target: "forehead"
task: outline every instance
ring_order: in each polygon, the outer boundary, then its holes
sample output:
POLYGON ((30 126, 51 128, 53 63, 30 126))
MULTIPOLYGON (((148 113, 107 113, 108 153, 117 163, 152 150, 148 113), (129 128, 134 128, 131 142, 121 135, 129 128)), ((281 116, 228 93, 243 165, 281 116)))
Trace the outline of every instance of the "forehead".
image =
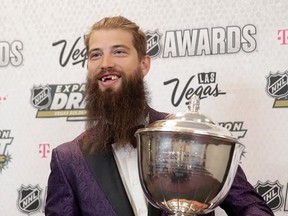
POLYGON ((91 35, 89 41, 89 45, 90 49, 101 48, 107 48, 112 47, 118 45, 123 45, 128 47, 133 48, 133 38, 131 33, 127 31, 120 29, 101 29, 99 30, 94 30, 91 35))

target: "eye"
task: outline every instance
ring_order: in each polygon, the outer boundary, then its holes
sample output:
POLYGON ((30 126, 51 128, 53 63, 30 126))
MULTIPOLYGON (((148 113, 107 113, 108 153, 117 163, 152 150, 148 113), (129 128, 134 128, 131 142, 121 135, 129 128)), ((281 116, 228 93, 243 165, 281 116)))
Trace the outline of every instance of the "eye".
POLYGON ((89 59, 93 60, 98 59, 102 56, 102 53, 99 51, 92 51, 91 53, 90 51, 89 58, 89 59))
POLYGON ((115 49, 114 51, 114 55, 121 56, 123 56, 127 54, 127 51, 124 49, 115 49))

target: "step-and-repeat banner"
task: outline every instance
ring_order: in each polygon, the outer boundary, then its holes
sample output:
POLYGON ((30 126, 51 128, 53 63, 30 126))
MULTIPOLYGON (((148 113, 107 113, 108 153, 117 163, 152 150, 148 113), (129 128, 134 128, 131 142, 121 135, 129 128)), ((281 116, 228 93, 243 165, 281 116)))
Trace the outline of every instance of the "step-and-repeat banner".
MULTIPOLYGON (((51 154, 52 149, 64 142, 71 140, 83 131, 85 127, 84 96, 87 60, 85 54, 84 37, 93 23, 105 16, 122 15, 138 23, 146 33, 148 38, 148 53, 152 58, 152 67, 145 79, 150 92, 151 106, 159 111, 174 112, 187 110, 187 102, 192 95, 197 94, 201 99, 201 112, 207 115, 232 132, 247 148, 241 163, 249 181, 264 198, 277 216, 288 216, 288 176, 287 172, 288 138, 288 13, 288 2, 284 0, 235 1, 227 0, 181 0, 149 1, 117 0, 95 1, 81 0, 46 0, 33 1, 23 0, 1 0, 0 7, 0 178, 0 215, 10 216, 27 215, 43 215, 51 154)), ((218 215, 225 215, 222 209, 217 209, 218 215)))

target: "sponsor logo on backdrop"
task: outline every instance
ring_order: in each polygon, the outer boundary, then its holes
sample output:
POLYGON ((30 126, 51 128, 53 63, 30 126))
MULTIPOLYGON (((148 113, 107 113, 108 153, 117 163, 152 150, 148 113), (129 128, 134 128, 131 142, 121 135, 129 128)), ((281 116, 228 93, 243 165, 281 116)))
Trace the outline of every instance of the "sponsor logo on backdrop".
POLYGON ((161 34, 160 34, 157 29, 156 31, 148 31, 146 32, 147 42, 147 53, 151 58, 155 58, 160 54, 161 50, 161 46, 160 42, 161 34))
POLYGON ((273 108, 287 108, 288 106, 288 72, 287 70, 282 73, 278 72, 274 73, 269 72, 271 73, 266 77, 267 80, 266 91, 268 94, 270 96, 274 98, 275 98, 273 106, 273 108))
POLYGON ((243 129, 243 126, 244 122, 242 121, 236 121, 234 122, 219 122, 218 124, 223 127, 229 130, 235 138, 240 139, 240 138, 244 138, 247 132, 247 129, 243 129))
POLYGON ((79 84, 76 83, 72 84, 49 84, 45 85, 35 86, 31 89, 31 96, 30 101, 33 107, 37 109, 36 118, 50 118, 67 117, 67 120, 71 121, 74 120, 83 120, 86 114, 85 105, 84 93, 85 89, 85 84, 79 84))
POLYGON ((85 36, 83 37, 78 37, 74 42, 70 43, 66 40, 65 39, 52 43, 52 46, 55 47, 60 47, 59 62, 59 64, 63 67, 67 66, 68 63, 73 65, 77 65, 79 64, 83 67, 85 66, 87 58, 86 53, 86 49, 84 45, 85 36))
POLYGON ((216 72, 208 72, 206 73, 202 72, 204 73, 199 73, 196 75, 192 75, 188 80, 184 81, 184 84, 180 83, 179 78, 175 78, 168 80, 164 82, 164 85, 172 85, 173 87, 172 93, 171 96, 171 102, 174 107, 180 106, 178 105, 184 100, 186 104, 187 106, 189 102, 189 100, 194 94, 198 96, 199 96, 200 99, 204 99, 213 96, 213 97, 217 97, 220 95, 224 95, 227 93, 220 90, 216 81, 216 72), (184 87, 180 88, 180 84, 184 87))
POLYGON ((16 40, 12 42, 4 41, 0 41, 0 67, 5 67, 9 65, 16 66, 14 67, 20 66, 23 62, 23 54, 22 56, 23 45, 22 41, 16 40))
MULTIPOLYGON (((257 33, 256 27, 252 24, 248 24, 244 26, 233 26, 205 28, 190 29, 188 28, 180 30, 167 30, 166 32, 162 33, 157 30, 149 30, 146 32, 147 40, 147 52, 153 59, 157 57, 167 58, 200 56, 227 54, 235 54, 240 52, 251 53, 255 51, 257 47, 257 42, 255 37, 257 33)), ((76 65, 80 64, 84 68, 87 61, 86 50, 85 45, 84 47, 85 36, 79 37, 74 41, 69 41, 62 39, 51 44, 59 49, 59 63, 63 68, 69 64, 76 65)))
POLYGON ((259 194, 261 195, 268 205, 273 211, 278 211, 281 207, 283 204, 283 195, 282 193, 283 185, 281 185, 277 179, 275 182, 270 182, 269 180, 265 182, 258 181, 256 185, 254 187, 259 194))
MULTIPOLYGON (((257 47, 257 42, 255 37, 257 32, 257 30, 255 26, 251 24, 248 24, 242 27, 238 26, 215 27, 209 28, 186 29, 178 30, 169 30, 164 33, 163 46, 162 52, 157 53, 164 58, 187 57, 212 55, 231 54, 235 54, 240 52, 251 53, 255 51, 257 47)), ((161 47, 160 42, 160 35, 157 39, 157 35, 150 36, 152 31, 148 31, 148 37, 154 38, 153 45, 158 45, 156 46, 161 47)), ((157 57, 154 54, 153 57, 157 57)), ((150 44, 147 45, 150 47, 150 44)))
POLYGON ((5 169, 7 168, 9 163, 10 163, 12 158, 10 153, 9 152, 9 148, 12 143, 14 138, 10 136, 11 130, 0 130, 0 173, 5 169))
POLYGON ((39 144, 39 153, 41 156, 41 158, 47 158, 47 157, 50 152, 50 144, 46 143, 43 143, 39 144))
POLYGON ((287 45, 288 43, 288 29, 280 29, 278 30, 278 34, 277 38, 281 43, 281 45, 287 45))
POLYGON ((22 184, 19 190, 18 188, 18 194, 17 205, 19 210, 24 213, 28 215, 29 215, 32 213, 37 213, 40 208, 42 204, 41 201, 41 193, 42 189, 37 185, 36 186, 28 185, 27 187, 23 185, 22 184))

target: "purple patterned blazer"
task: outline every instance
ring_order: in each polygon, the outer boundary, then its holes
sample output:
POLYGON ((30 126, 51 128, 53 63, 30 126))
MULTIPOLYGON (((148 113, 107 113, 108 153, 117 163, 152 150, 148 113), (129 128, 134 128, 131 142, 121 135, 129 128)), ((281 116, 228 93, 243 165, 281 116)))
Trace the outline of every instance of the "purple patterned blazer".
MULTIPOLYGON (((84 132, 74 140, 60 145, 53 150, 51 162, 51 171, 48 182, 48 189, 45 210, 45 216, 133 216, 134 214, 124 188, 112 153, 84 155, 79 146, 83 138, 84 132)), ((228 195, 220 206, 225 210, 228 215, 239 216, 253 215, 262 216, 274 215, 262 198, 247 181, 244 173, 240 167, 239 167, 234 181, 228 195)), ((162 119, 168 114, 160 113, 150 108, 149 114, 150 122, 162 119)), ((148 216, 167 215, 159 210, 148 204, 148 216)), ((216 215, 212 212, 206 215, 212 216, 216 215)))

